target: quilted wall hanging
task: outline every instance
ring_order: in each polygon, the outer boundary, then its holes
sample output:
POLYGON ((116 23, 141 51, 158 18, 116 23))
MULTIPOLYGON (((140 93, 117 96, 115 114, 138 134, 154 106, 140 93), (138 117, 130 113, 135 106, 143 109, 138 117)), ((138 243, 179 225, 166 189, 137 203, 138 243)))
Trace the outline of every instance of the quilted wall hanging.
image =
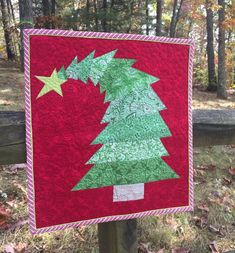
POLYGON ((193 210, 192 170, 192 116, 191 107, 193 44, 192 40, 128 34, 111 34, 103 33, 29 29, 24 31, 25 61, 26 127, 28 186, 29 200, 30 228, 32 233, 39 233, 94 223, 135 218, 145 216, 193 210))

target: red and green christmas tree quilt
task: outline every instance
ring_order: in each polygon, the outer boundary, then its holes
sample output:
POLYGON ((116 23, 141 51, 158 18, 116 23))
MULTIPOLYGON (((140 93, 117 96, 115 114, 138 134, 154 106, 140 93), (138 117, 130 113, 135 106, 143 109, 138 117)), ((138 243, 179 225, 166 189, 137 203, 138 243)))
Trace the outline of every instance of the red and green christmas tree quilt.
POLYGON ((29 30, 25 33, 26 67, 26 100, 30 99, 30 104, 26 106, 28 125, 27 129, 29 192, 32 198, 30 209, 31 229, 34 233, 93 223, 170 212, 190 210, 192 206, 190 192, 190 118, 190 61, 192 45, 188 40, 173 42, 153 37, 152 40, 146 41, 146 36, 130 39, 117 35, 107 39, 107 34, 93 33, 89 36, 78 32, 70 35, 46 30, 29 30))

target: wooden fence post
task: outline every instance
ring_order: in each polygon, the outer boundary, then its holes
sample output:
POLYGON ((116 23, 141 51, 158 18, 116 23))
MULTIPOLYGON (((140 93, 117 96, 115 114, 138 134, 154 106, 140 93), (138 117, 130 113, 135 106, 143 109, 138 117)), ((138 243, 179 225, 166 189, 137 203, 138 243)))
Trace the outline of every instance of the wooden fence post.
POLYGON ((132 220, 116 221, 98 224, 98 228, 99 248, 99 253, 137 253, 137 220, 135 219, 130 219, 132 220))

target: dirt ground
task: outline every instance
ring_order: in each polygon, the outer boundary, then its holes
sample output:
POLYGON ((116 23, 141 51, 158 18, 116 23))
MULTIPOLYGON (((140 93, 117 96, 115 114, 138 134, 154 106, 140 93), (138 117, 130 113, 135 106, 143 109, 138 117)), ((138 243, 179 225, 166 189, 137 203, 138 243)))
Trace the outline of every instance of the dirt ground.
POLYGON ((20 111, 24 110, 24 78, 23 74, 19 70, 19 64, 6 61, 2 60, 0 60, 0 110, 3 111, 10 111, 8 110, 16 111, 20 111))
MULTIPOLYGON (((194 212, 143 218, 138 220, 139 253, 235 253, 235 247, 235 167, 235 146, 214 146, 216 147, 194 148, 194 171, 195 205, 194 212)), ((98 253, 97 230, 97 225, 89 226, 33 236, 29 233, 28 224, 28 216, 25 165, 13 165, 9 166, 0 166, 0 252, 9 253, 52 253, 98 253)), ((24 109, 23 80, 23 74, 19 72, 17 64, 0 61, 0 110, 11 110, 20 111, 24 109)), ((215 94, 202 91, 195 88, 193 92, 193 109, 209 108, 213 109, 224 108, 235 108, 235 97, 231 90, 227 101, 217 100, 215 94)))

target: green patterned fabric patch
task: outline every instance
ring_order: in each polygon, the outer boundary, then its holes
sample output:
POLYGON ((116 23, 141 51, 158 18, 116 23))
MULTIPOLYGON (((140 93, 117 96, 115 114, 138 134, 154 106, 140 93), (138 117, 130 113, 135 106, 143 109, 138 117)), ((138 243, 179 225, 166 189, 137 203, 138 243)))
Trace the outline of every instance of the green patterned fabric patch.
POLYGON ((130 140, 133 141, 154 138, 159 138, 166 137, 171 135, 169 130, 159 113, 154 113, 156 114, 151 114, 139 117, 131 116, 120 121, 110 122, 108 125, 92 143, 93 144, 97 144, 113 142, 122 142, 130 140))
POLYGON ((79 79, 83 81, 84 83, 88 81, 87 80, 89 76, 91 69, 92 63, 94 56, 94 52, 93 52, 90 54, 83 60, 79 63, 77 62, 77 58, 76 56, 74 60, 71 64, 67 69, 66 72, 67 76, 70 78, 77 80, 79 79))
POLYGON ((111 52, 106 54, 99 57, 93 59, 93 62, 91 66, 90 77, 90 78, 94 84, 94 85, 98 85, 97 84, 106 71, 109 65, 113 59, 114 55, 116 52, 117 51, 113 51, 111 52))
POLYGON ((106 112, 102 122, 106 122, 117 121, 133 116, 137 116, 135 117, 151 114, 157 113, 161 110, 165 109, 164 105, 150 86, 146 87, 138 86, 130 93, 128 93, 119 98, 114 100, 110 105, 106 112))
POLYGON ((140 160, 130 161, 121 161, 109 163, 103 163, 95 164, 86 175, 72 190, 77 190, 93 188, 97 188, 105 186, 119 185, 132 184, 162 180, 172 178, 178 178, 177 174, 159 157, 155 157, 157 158, 140 160))
POLYGON ((155 139, 152 139, 148 140, 136 141, 126 142, 122 142, 108 143, 102 146, 100 150, 95 154, 93 156, 89 161, 89 164, 104 163, 108 162, 121 161, 128 161, 146 159, 157 157, 165 156, 168 155, 168 154, 165 148, 159 139, 153 140, 155 139))

